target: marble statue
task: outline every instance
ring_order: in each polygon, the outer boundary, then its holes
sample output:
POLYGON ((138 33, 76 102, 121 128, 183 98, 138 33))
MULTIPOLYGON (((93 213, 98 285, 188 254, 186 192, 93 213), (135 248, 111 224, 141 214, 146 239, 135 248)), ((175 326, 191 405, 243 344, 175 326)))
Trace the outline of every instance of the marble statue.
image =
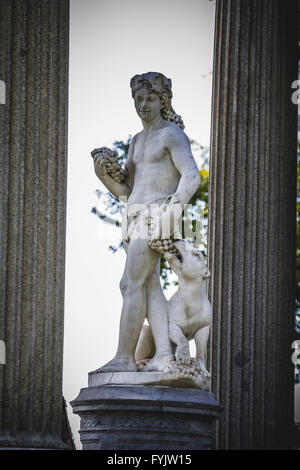
POLYGON ((124 247, 127 255, 125 269, 120 284, 123 299, 117 352, 112 360, 93 373, 138 372, 136 353, 143 343, 152 345, 152 355, 143 368, 142 372, 174 373, 174 364, 189 365, 188 339, 195 338, 197 350, 196 365, 203 375, 209 376, 205 366, 206 345, 211 321, 211 308, 205 293, 205 278, 210 274, 201 253, 187 246, 180 233, 180 217, 185 205, 189 202, 200 184, 200 177, 181 118, 172 107, 172 81, 160 73, 151 72, 132 77, 130 84, 136 111, 142 122, 143 130, 132 138, 124 170, 119 164, 116 153, 105 147, 93 150, 92 154, 96 175, 114 196, 127 203, 127 209, 122 223, 124 247), (179 278, 179 288, 174 297, 167 302, 160 283, 160 262, 162 252, 179 278), (150 342, 144 337, 148 327, 143 327, 146 317, 149 324, 150 342))

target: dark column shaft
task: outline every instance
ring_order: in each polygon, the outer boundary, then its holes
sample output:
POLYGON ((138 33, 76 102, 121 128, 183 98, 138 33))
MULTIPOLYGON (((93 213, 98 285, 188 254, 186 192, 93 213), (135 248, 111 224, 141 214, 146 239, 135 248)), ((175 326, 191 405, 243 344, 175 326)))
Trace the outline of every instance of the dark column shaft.
POLYGON ((61 436, 62 404, 63 307, 64 286, 66 165, 67 107, 69 0, 0 0, 0 79, 6 83, 6 105, 1 105, 0 146, 1 165, 0 180, 0 215, 1 223, 0 246, 0 338, 6 344, 6 365, 0 365, 0 446, 59 447, 64 446, 61 436))
POLYGON ((291 447, 291 427, 293 423, 293 368, 291 360, 291 345, 294 335, 295 237, 297 108, 291 101, 293 79, 297 80, 297 33, 298 1, 291 0, 217 0, 215 42, 210 179, 209 238, 209 262, 212 275, 209 289, 214 311, 214 324, 212 338, 213 391, 221 405, 226 406, 219 423, 218 437, 220 449, 282 448, 291 447))

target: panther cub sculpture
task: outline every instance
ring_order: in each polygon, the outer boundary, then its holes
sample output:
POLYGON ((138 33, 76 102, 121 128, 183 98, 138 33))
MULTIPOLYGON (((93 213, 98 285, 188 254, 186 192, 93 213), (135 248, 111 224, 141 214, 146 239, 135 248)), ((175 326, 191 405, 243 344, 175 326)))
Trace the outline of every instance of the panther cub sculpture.
MULTIPOLYGON (((185 371, 189 372, 191 370, 196 374, 200 374, 206 377, 210 377, 210 374, 206 368, 207 345, 212 321, 212 308, 206 293, 206 281, 210 274, 204 258, 200 251, 192 248, 190 244, 184 240, 173 241, 173 249, 163 254, 178 277, 178 289, 168 302, 168 317, 169 337, 173 345, 175 359, 168 369, 170 372, 185 371), (196 346, 196 359, 191 359, 189 349, 189 340, 194 339, 196 346)), ((150 327, 144 325, 137 347, 136 354, 136 360, 142 362, 146 359, 152 357, 155 351, 154 343, 150 327)))

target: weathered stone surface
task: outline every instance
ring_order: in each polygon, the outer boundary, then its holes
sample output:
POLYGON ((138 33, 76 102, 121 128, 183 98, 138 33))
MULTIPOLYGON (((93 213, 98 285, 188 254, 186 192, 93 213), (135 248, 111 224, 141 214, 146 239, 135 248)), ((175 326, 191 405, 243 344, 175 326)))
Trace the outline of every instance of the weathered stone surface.
POLYGON ((0 146, 1 169, 0 176, 0 261, 0 338, 6 344, 6 365, 0 365, 0 446, 65 448, 62 436, 62 371, 65 228, 66 164, 67 106, 69 0, 0 0, 0 79, 6 83, 6 105, 1 105, 0 146))
POLYGON ((293 366, 291 360, 291 345, 294 335, 295 229, 297 117, 297 107, 291 102, 292 82, 297 79, 297 34, 298 2, 294 0, 217 0, 215 43, 209 207, 209 266, 212 274, 209 291, 214 313, 214 322, 211 352, 212 376, 212 390, 225 409, 219 423, 219 448, 226 449, 282 449, 292 447, 291 430, 293 423, 293 366))
POLYGON ((106 385, 98 387, 90 387, 81 390, 79 396, 71 403, 74 412, 81 417, 81 424, 80 437, 84 450, 160 450, 185 450, 208 449, 213 446, 213 423, 219 416, 222 410, 212 393, 198 390, 182 389, 165 387, 129 386, 106 385))
POLYGON ((184 376, 184 375, 177 373, 175 374, 163 372, 125 372, 105 373, 102 372, 98 373, 89 373, 88 386, 114 385, 131 384, 131 385, 168 386, 199 389, 209 391, 210 385, 210 379, 199 374, 195 377, 184 376))

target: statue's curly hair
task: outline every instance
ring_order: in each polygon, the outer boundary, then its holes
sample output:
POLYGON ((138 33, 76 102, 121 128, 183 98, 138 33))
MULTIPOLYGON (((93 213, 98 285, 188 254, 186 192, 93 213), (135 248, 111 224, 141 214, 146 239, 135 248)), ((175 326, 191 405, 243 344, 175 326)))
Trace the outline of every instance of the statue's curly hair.
POLYGON ((176 114, 173 108, 171 103, 172 95, 172 84, 171 79, 169 79, 162 74, 157 72, 150 72, 140 75, 136 75, 132 78, 130 82, 130 86, 132 91, 132 97, 134 98, 136 91, 145 86, 153 92, 158 94, 160 98, 162 106, 161 113, 163 118, 168 121, 173 122, 179 126, 182 130, 185 127, 182 119, 180 115, 176 114))

